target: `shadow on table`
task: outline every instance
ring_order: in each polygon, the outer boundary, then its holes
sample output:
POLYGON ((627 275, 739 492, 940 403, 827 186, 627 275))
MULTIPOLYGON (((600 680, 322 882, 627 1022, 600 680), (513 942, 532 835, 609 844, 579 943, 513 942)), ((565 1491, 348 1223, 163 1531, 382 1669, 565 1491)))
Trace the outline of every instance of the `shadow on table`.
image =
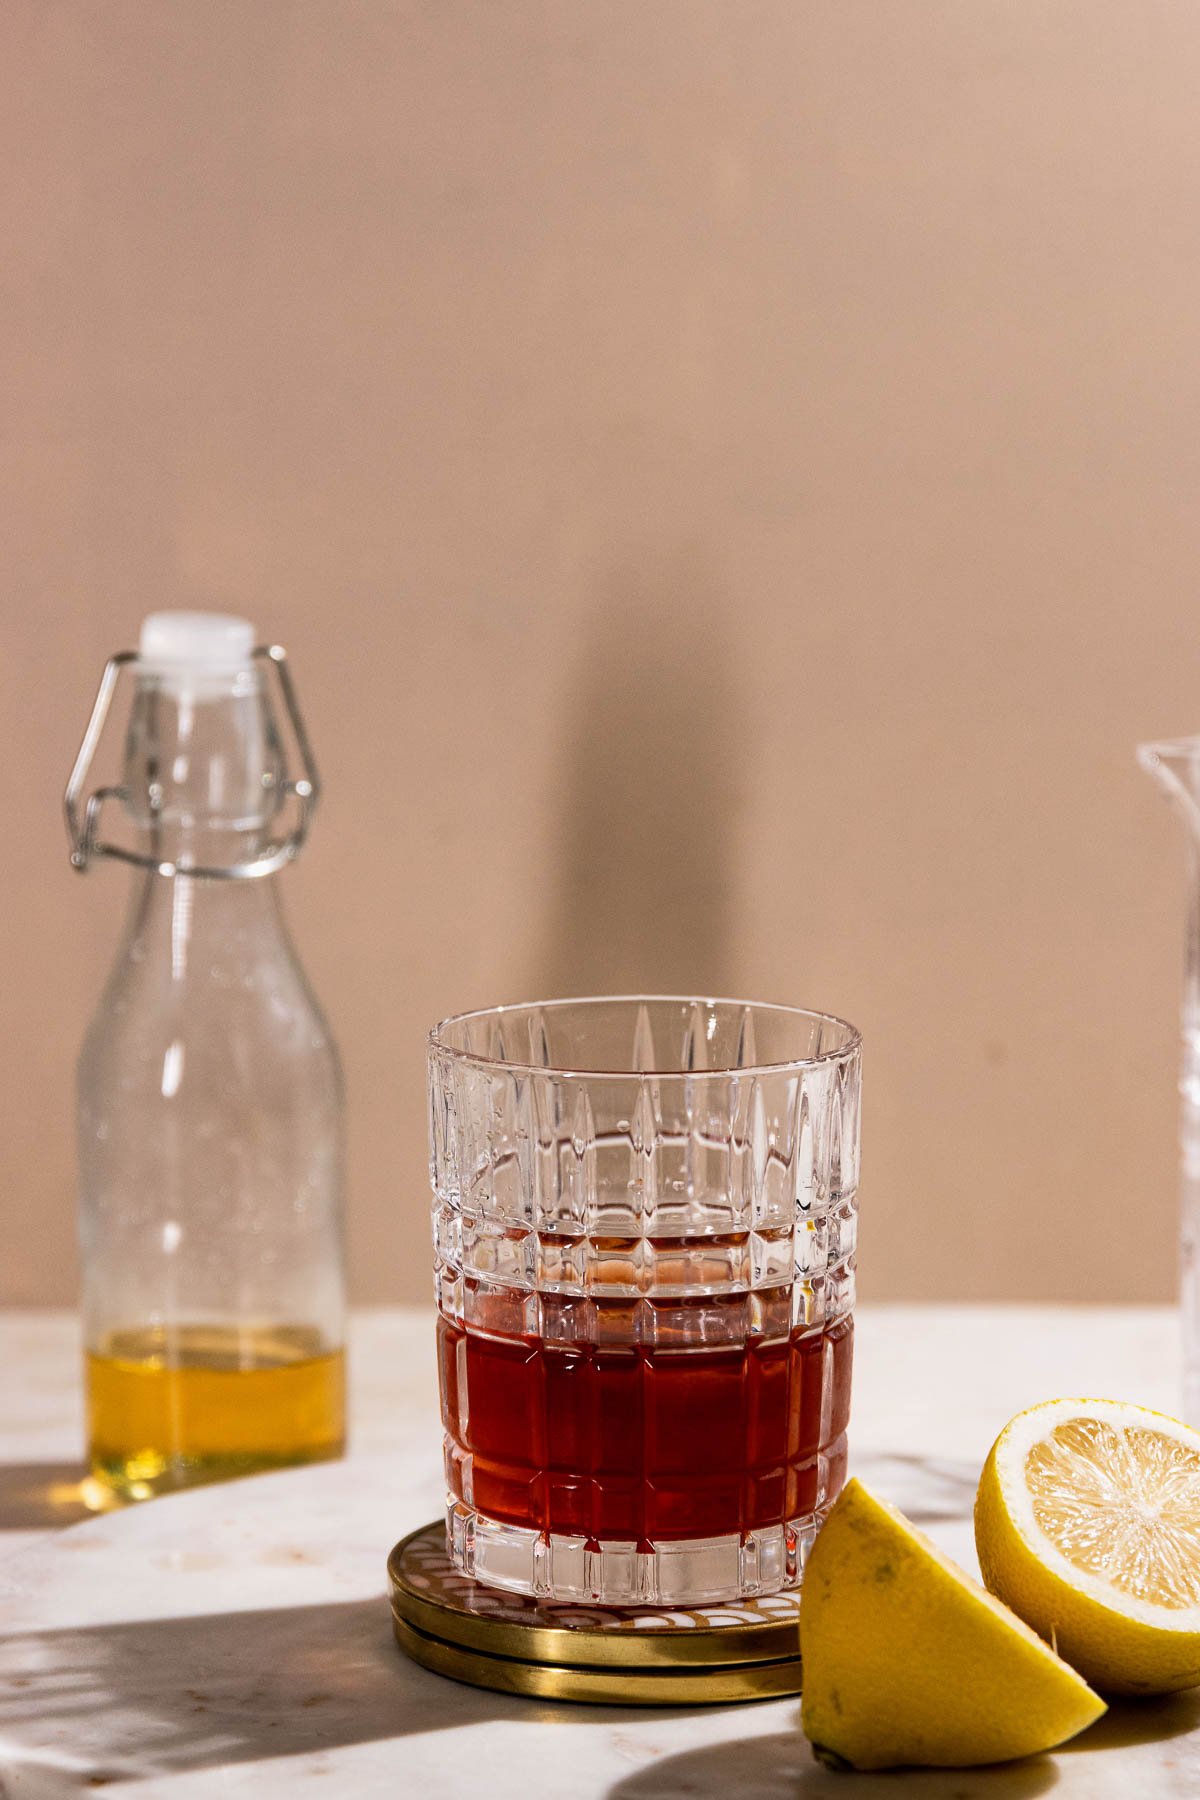
POLYGON ((31 1463, 27 1464, 0 1464, 0 1530, 27 1530, 62 1527, 93 1516, 82 1497, 81 1485, 89 1472, 82 1463, 31 1463))
MULTIPOLYGON (((627 1711, 520 1699, 459 1684, 420 1668, 402 1654, 391 1635, 387 1599, 383 1596, 344 1603, 155 1620, 0 1637, 0 1789, 3 1771, 19 1768, 32 1796, 45 1800, 126 1779, 313 1752, 505 1718, 571 1724, 631 1716, 627 1711)), ((665 1716, 645 1708, 644 1717, 665 1716)))
MULTIPOLYGON (((407 1661, 392 1638, 383 1595, 341 1603, 146 1621, 0 1637, 0 1770, 19 1774, 33 1800, 54 1800, 117 1781, 304 1754, 502 1719, 565 1725, 631 1720, 630 1711, 518 1699, 445 1680, 407 1661)), ((1056 1766, 1044 1758, 984 1769, 896 1771, 881 1775, 828 1772, 814 1762, 797 1718, 786 1732, 705 1746, 640 1769, 609 1789, 608 1800, 664 1800, 709 1794, 767 1800, 799 1800, 820 1794, 845 1800, 1030 1800, 1054 1787, 1056 1766)), ((1200 1725, 1200 1690, 1150 1701, 1121 1704, 1058 1755, 1175 1737, 1200 1725)), ((685 1709, 638 1709, 638 1720, 683 1716, 685 1709)))
POLYGON ((608 1790, 607 1800, 694 1800, 698 1795, 738 1796, 740 1800, 803 1800, 820 1795, 832 1800, 945 1800, 1029 1800, 1050 1790, 1058 1779, 1054 1764, 1043 1758, 973 1769, 913 1769, 870 1774, 829 1771, 816 1762, 797 1722, 794 1730, 774 1735, 728 1741, 664 1759, 628 1777, 608 1790))
POLYGON ((1110 1702, 1110 1710, 1092 1726, 1062 1747, 1056 1754, 1067 1754, 1134 1745, 1175 1738, 1200 1727, 1200 1688, 1144 1699, 1115 1699, 1110 1702))
MULTIPOLYGON (((1030 1800, 1053 1789, 1059 1776, 1054 1763, 1044 1756, 980 1768, 893 1770, 874 1774, 826 1770, 815 1761, 797 1720, 794 1730, 769 1736, 734 1740, 666 1758, 631 1775, 609 1789, 605 1800, 695 1800, 699 1795, 738 1796, 740 1800, 805 1800, 827 1795, 828 1800, 1030 1800)), ((1055 1756, 1123 1747, 1176 1738, 1200 1726, 1200 1689, 1144 1701, 1114 1701, 1108 1714, 1081 1735, 1054 1752, 1055 1756)))

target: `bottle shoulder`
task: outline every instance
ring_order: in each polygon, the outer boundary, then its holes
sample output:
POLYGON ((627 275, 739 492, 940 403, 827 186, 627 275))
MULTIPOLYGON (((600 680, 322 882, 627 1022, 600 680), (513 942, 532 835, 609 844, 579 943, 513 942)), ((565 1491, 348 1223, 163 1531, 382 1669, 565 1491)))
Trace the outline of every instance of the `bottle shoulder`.
POLYGON ((144 966, 129 964, 115 968, 98 1001, 83 1039, 78 1064, 80 1079, 107 1070, 129 1083, 136 1082, 139 1072, 152 1074, 171 1057, 184 1062, 191 1081, 218 1079, 221 1088, 238 1079, 261 1087, 289 1079, 306 1086, 318 1082, 340 1092, 342 1079, 339 1053, 330 1026, 309 984, 297 970, 263 970, 231 980, 211 971, 176 981, 144 966))
POLYGON ((241 884, 153 877, 136 885, 127 928, 85 1034, 78 1065, 81 1088, 142 1090, 160 1083, 167 1099, 202 1089, 225 1099, 240 1089, 274 1095, 280 1104, 291 1086, 301 1095, 341 1095, 340 1061, 330 1026, 290 939, 272 879, 241 884))

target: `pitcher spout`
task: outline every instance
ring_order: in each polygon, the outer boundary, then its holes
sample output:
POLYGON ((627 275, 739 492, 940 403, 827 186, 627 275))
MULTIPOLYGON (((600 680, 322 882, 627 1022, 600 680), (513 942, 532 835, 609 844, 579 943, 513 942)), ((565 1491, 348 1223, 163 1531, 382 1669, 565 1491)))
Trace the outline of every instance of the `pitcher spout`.
POLYGON ((1196 843, 1200 846, 1200 736, 1147 743, 1137 747, 1138 764, 1156 780, 1164 793, 1176 808, 1196 843))

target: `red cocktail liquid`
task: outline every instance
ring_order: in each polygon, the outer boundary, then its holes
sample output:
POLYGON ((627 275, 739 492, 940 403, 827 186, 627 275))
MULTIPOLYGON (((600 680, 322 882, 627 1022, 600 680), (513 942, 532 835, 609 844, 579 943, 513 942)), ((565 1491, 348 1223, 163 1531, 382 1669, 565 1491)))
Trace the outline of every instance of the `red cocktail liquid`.
POLYGON ((438 1343, 449 1484, 454 1495, 495 1521, 593 1540, 654 1541, 744 1533, 804 1516, 829 1504, 844 1483, 853 1335, 852 1320, 846 1316, 825 1329, 795 1330, 789 1339, 690 1349, 577 1344, 485 1335, 438 1318, 438 1343))

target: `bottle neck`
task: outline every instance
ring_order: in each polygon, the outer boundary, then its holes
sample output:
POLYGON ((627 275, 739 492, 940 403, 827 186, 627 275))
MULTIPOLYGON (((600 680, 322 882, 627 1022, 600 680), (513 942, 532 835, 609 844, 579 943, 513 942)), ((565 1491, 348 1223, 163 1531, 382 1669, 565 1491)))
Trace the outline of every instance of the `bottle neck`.
MULTIPOLYGON (((221 680, 189 683, 148 674, 140 676, 125 746, 124 785, 126 807, 138 831, 142 847, 158 863, 169 863, 179 870, 235 867, 253 861, 268 839, 284 793, 283 755, 257 668, 247 668, 221 680)), ((213 886, 258 887, 257 881, 209 883, 213 886)))
POLYGON ((198 974, 219 985, 241 983, 259 966, 268 945, 283 946, 292 954, 281 905, 278 874, 249 880, 218 880, 179 873, 172 877, 135 871, 122 958, 160 971, 169 968, 171 981, 183 982, 198 974))

